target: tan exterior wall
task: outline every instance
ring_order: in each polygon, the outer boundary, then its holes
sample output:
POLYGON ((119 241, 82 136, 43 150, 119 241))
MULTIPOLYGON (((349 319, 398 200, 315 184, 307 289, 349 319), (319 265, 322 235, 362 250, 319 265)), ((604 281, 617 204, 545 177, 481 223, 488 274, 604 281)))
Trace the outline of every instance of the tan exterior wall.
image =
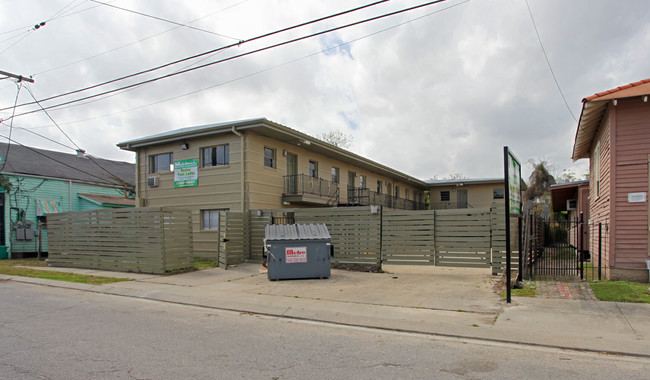
POLYGON ((407 190, 410 201, 413 200, 414 191, 424 194, 424 190, 393 179, 320 154, 315 153, 306 148, 278 141, 264 136, 248 133, 247 138, 246 162, 249 205, 249 209, 268 209, 306 207, 318 207, 314 205, 297 204, 283 205, 281 195, 283 191, 283 177, 287 175, 287 157, 282 154, 285 150, 290 154, 296 154, 298 163, 297 174, 309 175, 309 161, 315 161, 318 166, 318 177, 331 181, 332 177, 331 172, 333 167, 339 168, 339 178, 340 202, 345 203, 347 199, 348 179, 348 172, 357 173, 353 187, 360 187, 360 176, 366 176, 366 187, 373 191, 377 191, 377 181, 382 181, 382 193, 386 195, 387 183, 391 183, 392 195, 395 195, 395 187, 398 186, 400 190, 400 198, 405 198, 407 190), (276 167, 272 168, 264 166, 264 147, 275 149, 276 167))
POLYGON ((180 147, 181 143, 177 142, 149 147, 140 149, 137 155, 137 189, 136 204, 141 207, 176 207, 192 210, 195 255, 203 257, 217 257, 218 230, 202 230, 201 210, 218 209, 234 211, 241 211, 241 147, 240 138, 234 134, 225 134, 221 136, 202 139, 189 140, 189 149, 183 151, 180 147), (149 157, 156 154, 173 153, 173 161, 199 158, 198 187, 174 188, 174 172, 149 174, 149 157), (201 168, 201 148, 223 144, 230 144, 229 165, 201 168), (146 180, 151 177, 159 177, 159 187, 149 187, 146 180))
POLYGON ((494 199, 494 189, 504 189, 503 183, 493 183, 491 184, 469 184, 462 186, 454 186, 432 187, 430 191, 432 209, 436 209, 457 208, 458 196, 458 190, 467 190, 468 200, 468 208, 490 208, 494 199), (441 191, 450 191, 450 200, 446 202, 441 201, 441 191))

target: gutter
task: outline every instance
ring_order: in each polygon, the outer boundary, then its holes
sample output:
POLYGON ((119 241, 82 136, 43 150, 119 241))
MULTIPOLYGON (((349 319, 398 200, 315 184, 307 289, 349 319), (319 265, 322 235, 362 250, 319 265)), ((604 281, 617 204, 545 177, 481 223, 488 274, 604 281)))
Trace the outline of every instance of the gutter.
POLYGON ((240 186, 241 193, 241 203, 240 201, 241 212, 245 212, 245 148, 244 143, 245 145, 245 139, 243 134, 237 130, 234 125, 231 132, 240 137, 241 162, 241 168, 240 172, 241 178, 240 177, 241 187, 240 186))

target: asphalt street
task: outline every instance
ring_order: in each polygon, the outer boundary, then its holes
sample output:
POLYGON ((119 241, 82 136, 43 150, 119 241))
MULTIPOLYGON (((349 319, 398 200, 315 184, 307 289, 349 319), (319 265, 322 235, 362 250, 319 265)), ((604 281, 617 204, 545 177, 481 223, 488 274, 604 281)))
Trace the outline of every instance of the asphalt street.
POLYGON ((650 359, 623 357, 546 348, 438 338, 421 334, 411 334, 300 321, 148 300, 0 280, 0 379, 169 379, 190 378, 315 379, 350 378, 359 379, 502 378, 645 379, 650 368, 650 359))

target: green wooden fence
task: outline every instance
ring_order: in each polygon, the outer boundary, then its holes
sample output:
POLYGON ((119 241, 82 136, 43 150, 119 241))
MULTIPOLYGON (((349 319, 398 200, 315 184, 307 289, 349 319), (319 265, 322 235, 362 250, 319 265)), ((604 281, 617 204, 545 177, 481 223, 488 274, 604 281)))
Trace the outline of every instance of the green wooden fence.
POLYGON ((82 268, 161 274, 193 267, 193 251, 191 215, 190 211, 184 211, 160 208, 108 209, 72 212, 48 215, 49 245, 49 256, 48 263, 53 266, 63 267, 82 268))
MULTIPOLYGON (((332 237, 331 242, 335 249, 334 263, 370 265, 428 265, 485 268, 492 266, 494 274, 502 274, 505 263, 505 236, 504 205, 496 201, 491 208, 472 209, 413 211, 376 209, 369 207, 265 210, 242 213, 230 212, 221 214, 220 225, 221 238, 219 260, 221 266, 248 262, 261 262, 265 225, 271 223, 273 214, 293 214, 297 223, 325 223, 332 237)), ((513 255, 513 267, 516 267, 516 251, 513 255)))
POLYGON ((405 264, 410 265, 435 265, 435 238, 436 220, 435 211, 412 211, 391 210, 382 212, 381 241, 381 253, 382 263, 393 265, 405 264))

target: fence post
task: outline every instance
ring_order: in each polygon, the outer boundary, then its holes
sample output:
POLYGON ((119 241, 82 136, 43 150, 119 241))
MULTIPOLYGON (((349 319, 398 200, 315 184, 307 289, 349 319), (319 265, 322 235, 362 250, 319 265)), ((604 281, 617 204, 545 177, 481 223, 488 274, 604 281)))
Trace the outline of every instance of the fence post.
POLYGON ((602 262, 601 258, 602 252, 601 248, 602 238, 602 223, 599 223, 598 228, 598 279, 600 282, 601 278, 602 270, 601 271, 602 266, 602 262))
POLYGON ((522 250, 523 249, 522 234, 523 234, 522 227, 522 216, 518 216, 518 248, 519 272, 517 277, 517 281, 523 281, 524 261, 523 263, 524 258, 522 250))
POLYGON ((584 245, 583 247, 584 241, 584 215, 582 211, 580 214, 579 235, 580 233, 579 242, 579 255, 580 264, 579 262, 580 275, 580 279, 583 280, 584 278, 584 245))
POLYGON ((533 276, 534 254, 533 247, 534 236, 537 234, 537 230, 534 229, 533 221, 534 219, 532 212, 529 215, 529 229, 528 227, 529 232, 528 236, 529 242, 528 246, 529 248, 530 257, 529 268, 529 280, 531 280, 532 282, 533 276))

